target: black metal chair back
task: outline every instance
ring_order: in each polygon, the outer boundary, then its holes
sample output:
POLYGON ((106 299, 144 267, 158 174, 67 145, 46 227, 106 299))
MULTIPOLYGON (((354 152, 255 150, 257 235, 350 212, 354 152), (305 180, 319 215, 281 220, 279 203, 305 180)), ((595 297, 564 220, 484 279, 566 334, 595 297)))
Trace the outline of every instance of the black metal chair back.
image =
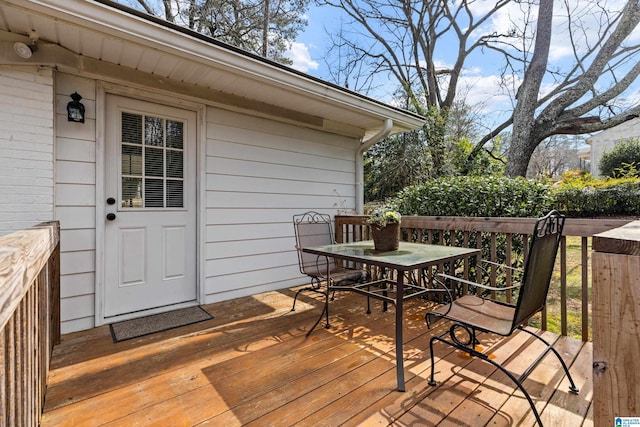
POLYGON ((293 217, 296 240, 296 247, 298 255, 299 266, 301 273, 313 277, 321 277, 326 276, 327 268, 332 271, 335 267, 335 262, 331 259, 303 252, 301 248, 329 245, 334 242, 330 216, 316 212, 310 211, 293 217))
MULTIPOLYGON (((523 327, 529 319, 544 308, 564 225, 565 217, 556 211, 552 211, 536 221, 523 273, 523 279, 518 289, 518 296, 515 306, 498 301, 489 300, 475 295, 465 295, 445 306, 440 307, 426 315, 427 325, 431 324, 430 318, 447 319, 453 322, 449 329, 430 339, 431 365, 430 385, 436 386, 434 374, 435 370, 434 343, 441 342, 486 361, 499 369, 513 381, 525 396, 539 425, 543 425, 539 414, 531 397, 522 383, 550 351, 555 354, 570 382, 570 391, 577 394, 578 390, 563 359, 553 345, 530 329, 523 327), (544 344, 546 348, 541 353, 529 366, 519 378, 477 347, 478 341, 477 332, 490 332, 507 336, 517 330, 529 334, 544 344)), ((457 278, 445 275, 440 275, 456 280, 457 278)), ((494 287, 487 289, 498 290, 494 287)))
POLYGON ((565 218, 556 211, 552 211, 547 215, 537 220, 535 226, 523 274, 522 286, 520 287, 512 326, 512 331, 544 308, 548 292, 564 224, 565 218))

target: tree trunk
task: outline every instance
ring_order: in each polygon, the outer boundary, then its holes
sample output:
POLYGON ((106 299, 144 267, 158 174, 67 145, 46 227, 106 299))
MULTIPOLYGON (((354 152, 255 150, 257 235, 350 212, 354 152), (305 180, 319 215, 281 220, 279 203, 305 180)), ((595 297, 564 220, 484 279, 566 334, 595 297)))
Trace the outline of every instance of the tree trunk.
POLYGON ((267 59, 268 51, 268 39, 269 25, 270 21, 269 17, 270 1, 268 0, 264 0, 264 10, 263 33, 262 56, 267 59))
POLYGON ((528 164, 533 152, 540 141, 539 137, 535 132, 535 114, 541 82, 546 72, 551 36, 554 0, 540 0, 537 23, 534 55, 525 74, 523 82, 518 91, 517 102, 513 116, 513 125, 512 140, 507 155, 505 174, 512 177, 526 175, 528 164))

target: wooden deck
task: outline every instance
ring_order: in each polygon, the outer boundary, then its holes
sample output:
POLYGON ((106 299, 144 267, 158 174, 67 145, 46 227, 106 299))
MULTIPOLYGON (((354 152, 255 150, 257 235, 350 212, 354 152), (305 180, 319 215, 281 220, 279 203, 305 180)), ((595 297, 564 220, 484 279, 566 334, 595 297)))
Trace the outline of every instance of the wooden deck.
MULTIPOLYGON (((42 426, 110 425, 214 426, 363 425, 432 426, 534 425, 534 419, 527 402, 506 377, 487 363, 452 351, 444 345, 436 345, 438 387, 430 387, 427 383, 429 372, 429 337, 444 325, 429 331, 423 321, 428 302, 417 300, 405 304, 405 365, 407 392, 397 392, 393 345, 394 317, 393 307, 385 314, 378 303, 373 303, 373 313, 366 316, 364 297, 340 293, 331 306, 332 329, 319 328, 307 339, 304 334, 319 314, 321 304, 311 293, 302 294, 296 312, 290 312, 293 290, 284 290, 204 306, 215 319, 165 332, 114 344, 107 326, 67 335, 54 350, 42 426)), ((535 401, 546 426, 592 426, 592 344, 547 334, 564 356, 581 391, 579 395, 571 395, 558 362, 548 356, 526 381, 526 386, 535 401)), ((536 344, 525 334, 517 334, 507 340, 485 335, 482 342, 496 360, 505 361, 514 373, 534 355, 536 344), (522 346, 523 350, 517 358, 510 356, 522 346)))

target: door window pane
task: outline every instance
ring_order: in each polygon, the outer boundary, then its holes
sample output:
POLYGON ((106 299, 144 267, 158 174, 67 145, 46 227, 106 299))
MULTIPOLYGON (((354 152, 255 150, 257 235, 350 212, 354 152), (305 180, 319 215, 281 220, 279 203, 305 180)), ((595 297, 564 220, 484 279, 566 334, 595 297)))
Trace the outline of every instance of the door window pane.
POLYGON ((121 116, 121 191, 122 199, 120 203, 123 208, 184 208, 184 123, 159 117, 155 117, 123 112, 121 116))
POLYGON ((142 147, 138 146, 122 145, 122 157, 121 161, 122 165, 122 175, 129 175, 142 176, 142 147))
POLYGON ((148 145, 161 147, 164 146, 164 128, 163 124, 164 120, 160 118, 152 117, 145 117, 145 144, 148 145))
POLYGON ((182 150, 183 148, 183 141, 184 137, 183 132, 183 123, 170 120, 166 120, 167 136, 167 147, 182 150))
POLYGON ((184 202, 183 189, 184 181, 180 180, 167 180, 167 207, 180 208, 184 207, 184 202))
POLYGON ((142 144, 142 117, 141 115, 123 112, 121 116, 122 124, 121 134, 122 136, 122 142, 134 144, 142 144))
POLYGON ((142 207, 142 178, 136 178, 122 177, 122 197, 121 206, 125 208, 138 208, 142 207))
POLYGON ((145 207, 152 207, 156 208, 160 207, 164 207, 164 192, 163 185, 164 181, 160 179, 150 179, 146 178, 145 181, 145 192, 144 197, 145 203, 145 207))
POLYGON ((145 150, 145 176, 164 177, 164 150, 146 147, 145 150))
POLYGON ((181 151, 167 150, 167 177, 172 178, 183 178, 183 152, 181 151))

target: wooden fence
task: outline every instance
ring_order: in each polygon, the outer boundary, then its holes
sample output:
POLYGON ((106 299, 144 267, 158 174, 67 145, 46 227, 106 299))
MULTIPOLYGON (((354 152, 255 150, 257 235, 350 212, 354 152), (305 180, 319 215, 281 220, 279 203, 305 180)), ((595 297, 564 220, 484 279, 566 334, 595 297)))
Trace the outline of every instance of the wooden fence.
MULTIPOLYGON (((403 240, 418 242, 463 246, 468 247, 472 244, 482 250, 484 259, 491 261, 503 261, 511 265, 517 256, 526 256, 527 243, 535 222, 535 218, 425 217, 413 216, 402 216, 401 228, 403 240), (518 254, 517 247, 525 251, 518 254)), ((560 335, 567 335, 568 330, 567 257, 567 237, 579 239, 580 250, 580 293, 579 297, 580 307, 580 335, 583 341, 589 341, 589 295, 591 284, 589 272, 591 236, 627 224, 631 220, 611 219, 570 219, 566 221, 556 266, 560 289, 559 309, 560 313, 560 335)), ((360 215, 339 215, 335 217, 336 242, 345 242, 370 239, 370 232, 367 222, 368 217, 360 215)), ((547 330, 547 317, 544 311, 541 321, 541 328, 547 330)), ((469 275, 469 263, 462 265, 464 277, 469 275)), ((491 281, 497 280, 495 270, 491 270, 491 281)))
POLYGON ((37 426, 40 422, 46 389, 46 382, 52 349, 60 340, 60 269, 59 222, 50 222, 0 237, 0 427, 11 426, 37 426))

